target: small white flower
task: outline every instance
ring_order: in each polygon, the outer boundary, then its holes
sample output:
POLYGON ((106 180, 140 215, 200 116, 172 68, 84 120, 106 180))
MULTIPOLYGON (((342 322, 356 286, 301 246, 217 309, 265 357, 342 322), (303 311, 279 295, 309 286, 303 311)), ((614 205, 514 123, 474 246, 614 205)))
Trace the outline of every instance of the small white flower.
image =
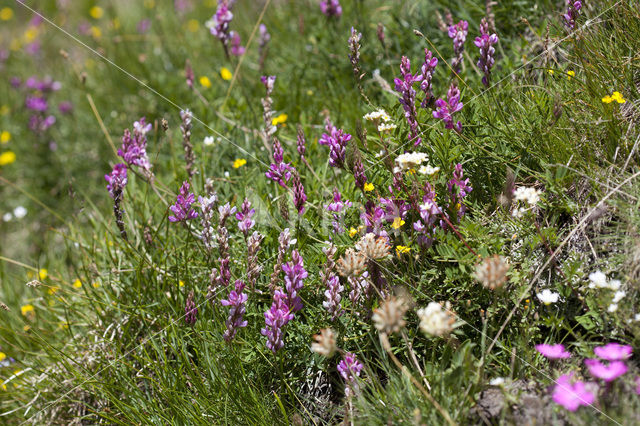
POLYGON ((626 295, 626 292, 624 291, 616 291, 613 298, 612 303, 616 304, 622 300, 626 295))
POLYGON ((403 170, 408 170, 417 168, 422 165, 422 163, 428 160, 428 155, 424 153, 418 152, 410 152, 399 155, 395 160, 398 167, 403 170))
POLYGON ((602 272, 598 270, 598 271, 591 273, 589 276, 590 283, 589 288, 607 288, 608 286, 606 275, 602 272))
POLYGON ((379 109, 379 110, 369 113, 363 116, 364 119, 368 121, 376 121, 381 120, 386 122, 390 120, 390 116, 383 109, 379 109))
POLYGON ((504 384, 505 383, 505 379, 502 377, 497 377, 493 379, 488 383, 492 386, 500 386, 504 384))
POLYGON ((522 218, 527 211, 528 210, 522 207, 518 207, 520 208, 516 208, 512 213, 512 216, 516 218, 522 218))
POLYGON ((2 218, 4 222, 8 222, 12 220, 13 216, 11 213, 5 213, 2 217, 2 218))
POLYGON ((608 284, 608 288, 615 291, 619 290, 619 289, 621 286, 621 281, 619 280, 610 280, 608 284))
POLYGON ((541 293, 537 293, 537 297, 543 304, 547 305, 558 302, 559 298, 559 294, 551 291, 548 289, 544 289, 541 293))
POLYGON ((396 129, 397 126, 395 124, 391 123, 382 123, 378 125, 378 132, 382 133, 387 132, 389 132, 395 129, 396 129))
POLYGON ((384 156, 385 152, 384 150, 380 150, 379 152, 375 154, 376 159, 377 158, 380 158, 384 156))
POLYGON ((517 187, 514 192, 514 198, 518 201, 523 201, 532 206, 536 205, 540 201, 540 197, 541 191, 531 187, 517 187))
POLYGON ((418 170, 420 174, 427 175, 431 176, 438 172, 441 169, 438 167, 433 167, 430 165, 426 165, 421 166, 419 170, 418 170))
POLYGON ((20 219, 26 216, 27 212, 27 209, 22 206, 19 206, 14 209, 13 214, 14 215, 16 219, 20 219))
POLYGON ((224 174, 224 175, 227 179, 230 175, 229 171, 225 171, 224 174))
POLYGON ((617 311, 618 307, 619 306, 615 303, 612 303, 608 308, 608 312, 612 313, 617 311))
POLYGON ((639 313, 634 316, 634 321, 640 321, 640 313, 639 313))
POLYGON ((211 146, 213 145, 215 140, 213 136, 208 136, 204 138, 204 145, 207 146, 211 146))

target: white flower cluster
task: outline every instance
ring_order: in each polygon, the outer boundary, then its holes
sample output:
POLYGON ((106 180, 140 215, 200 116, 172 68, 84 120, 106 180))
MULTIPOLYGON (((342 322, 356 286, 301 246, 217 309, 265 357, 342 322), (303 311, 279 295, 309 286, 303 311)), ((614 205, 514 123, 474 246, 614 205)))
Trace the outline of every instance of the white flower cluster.
POLYGON ((2 217, 3 222, 8 222, 12 220, 14 218, 19 220, 26 216, 27 212, 27 209, 22 206, 17 206, 13 211, 13 213, 9 212, 5 213, 2 217))
POLYGON ((395 129, 396 129, 397 126, 395 124, 391 123, 380 123, 377 128, 379 133, 389 132, 395 129))
POLYGON ((537 297, 543 304, 548 305, 558 302, 559 298, 559 294, 552 291, 548 289, 544 289, 544 290, 536 295, 537 297))
POLYGON ((589 275, 590 284, 589 284, 588 288, 592 289, 599 288, 609 289, 614 291, 618 291, 621 286, 621 280, 608 280, 605 274, 599 270, 594 272, 589 275))
POLYGON ((420 328, 426 335, 441 336, 448 335, 454 328, 456 320, 456 316, 450 309, 450 303, 446 302, 443 307, 442 303, 432 302, 425 308, 418 309, 417 313, 420 320, 420 328))
POLYGON ((375 122, 382 121, 387 122, 391 120, 390 116, 382 109, 378 109, 380 110, 374 111, 363 116, 364 119, 368 121, 377 121, 375 122))
POLYGON ((513 194, 516 201, 519 201, 529 206, 528 208, 521 206, 514 209, 512 215, 517 218, 521 218, 527 211, 535 206, 540 200, 540 195, 543 192, 532 187, 518 187, 514 190, 513 194))
POLYGON ((422 165, 422 163, 428 160, 428 156, 426 153, 416 152, 408 152, 398 156, 395 160, 397 167, 393 169, 395 173, 408 170, 415 169, 422 165))

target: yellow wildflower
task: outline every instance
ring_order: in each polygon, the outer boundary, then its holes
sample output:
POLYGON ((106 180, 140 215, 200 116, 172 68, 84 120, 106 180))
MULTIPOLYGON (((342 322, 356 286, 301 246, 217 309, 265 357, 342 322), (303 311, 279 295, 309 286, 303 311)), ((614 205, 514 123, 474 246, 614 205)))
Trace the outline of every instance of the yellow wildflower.
POLYGON ((97 282, 95 282, 91 285, 95 288, 97 288, 101 285, 97 282))
POLYGON ((396 217, 393 222, 392 224, 392 228, 397 229, 398 229, 401 227, 405 224, 405 221, 400 217, 396 217))
POLYGON ((48 270, 43 268, 38 271, 38 276, 40 280, 45 280, 48 276, 48 270))
POLYGON ((14 152, 10 151, 7 151, 0 154, 0 166, 3 166, 11 164, 16 161, 16 156, 14 152))
POLYGON ((81 288, 82 286, 81 280, 80 279, 76 279, 73 283, 74 284, 72 284, 74 288, 81 288))
POLYGON ((571 80, 571 78, 575 76, 575 71, 571 70, 570 70, 568 71, 567 72, 567 79, 570 80, 571 80))
POLYGON ((608 95, 602 98, 602 102, 607 103, 607 104, 612 102, 615 101, 620 104, 625 103, 626 101, 623 97, 621 93, 617 91, 614 91, 612 95, 608 95))
POLYGON ((240 168, 241 167, 246 164, 247 161, 244 159, 236 159, 233 164, 233 168, 236 169, 240 168))
POLYGON ((23 316, 30 314, 32 315, 34 312, 34 306, 30 304, 28 304, 21 307, 21 312, 23 316))
POLYGON ((14 13, 12 9, 8 7, 5 7, 0 10, 0 20, 7 21, 13 18, 14 13))
POLYGON ((24 34, 23 36, 25 43, 29 43, 35 40, 38 34, 38 31, 36 27, 30 27, 24 34))
POLYGON ((306 93, 308 96, 312 96, 314 95, 314 91, 310 89, 309 90, 308 89, 306 93))
POLYGON ((179 287, 183 287, 184 285, 184 281, 180 280, 179 281, 179 287))
POLYGON ((47 292, 48 292, 48 294, 52 295, 58 292, 60 288, 57 286, 53 286, 49 288, 47 292))
POLYGON ((222 79, 227 81, 232 79, 233 76, 230 70, 225 67, 224 67, 220 69, 220 74, 222 78, 222 79))
POLYGON ((144 3, 144 7, 148 9, 152 9, 154 8, 156 4, 155 5, 155 0, 145 0, 144 3))
POLYGON ((187 22, 186 26, 189 32, 194 32, 194 33, 198 31, 199 27, 199 21, 198 21, 195 19, 191 19, 187 22))
POLYGON ((399 254, 408 253, 410 252, 411 248, 407 246, 398 245, 397 247, 396 245, 396 252, 399 256, 399 254))
POLYGON ((283 113, 278 116, 272 119, 272 125, 276 126, 276 125, 280 124, 284 124, 287 121, 288 115, 284 113, 283 113))
POLYGON ((95 6, 91 8, 89 12, 90 16, 95 19, 99 19, 104 15, 104 11, 101 7, 97 6, 95 6))
POLYGON ((4 360, 5 358, 6 360, 6 354, 2 352, 0 352, 0 362, 4 360))
POLYGON ((92 37, 96 38, 96 39, 101 37, 102 36, 102 32, 100 28, 95 26, 92 26, 90 30, 91 30, 91 33, 92 37))
POLYGON ((11 135, 10 132, 6 131, 2 131, 0 134, 0 143, 4 144, 8 143, 11 139, 11 135))
POLYGON ((355 228, 351 227, 349 231, 349 235, 352 239, 353 238, 358 234, 358 230, 355 228))
POLYGON ((28 331, 32 328, 31 327, 30 325, 24 325, 23 327, 23 331, 27 332, 28 331))
POLYGON ((550 69, 547 70, 547 71, 549 75, 554 75, 554 70, 550 69))
POLYGON ((365 192, 369 192, 374 190, 374 185, 371 183, 368 182, 364 184, 364 190, 365 192))
POLYGON ((201 77, 200 77, 199 81, 202 86, 206 88, 210 88, 212 85, 210 80, 207 76, 203 76, 201 77))

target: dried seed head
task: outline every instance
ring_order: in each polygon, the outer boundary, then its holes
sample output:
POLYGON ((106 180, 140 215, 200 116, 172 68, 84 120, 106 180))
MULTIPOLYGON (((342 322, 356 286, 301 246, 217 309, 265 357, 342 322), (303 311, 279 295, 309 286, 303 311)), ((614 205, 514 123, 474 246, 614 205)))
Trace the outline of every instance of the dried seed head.
POLYGON ((341 276, 347 277, 356 276, 360 274, 365 268, 365 262, 366 260, 363 254, 352 249, 348 249, 342 258, 338 260, 337 264, 338 272, 341 276))
POLYGON ((10 311, 10 308, 4 303, 0 302, 0 309, 7 311, 10 311))
POLYGON ((386 238, 384 237, 376 237, 376 235, 372 233, 368 233, 360 240, 356 246, 357 249, 362 253, 369 259, 381 259, 389 255, 390 248, 386 238))
POLYGON ((403 297, 390 296, 388 299, 384 300, 379 308, 375 309, 372 319, 377 330, 381 333, 390 334, 400 332, 404 327, 406 323, 403 317, 408 309, 409 305, 408 301, 403 297))
POLYGON ((37 280, 33 280, 26 283, 27 288, 28 287, 35 288, 40 286, 44 284, 43 283, 37 280))
POLYGON ((331 328, 321 329, 320 334, 318 334, 313 336, 315 342, 311 346, 312 351, 321 355, 325 357, 330 358, 335 352, 337 348, 336 343, 335 332, 331 328))
POLYGON ((503 286, 507 279, 506 275, 509 269, 509 265, 504 257, 497 254, 486 258, 476 266, 475 277, 484 287, 493 290, 497 289, 503 286))
POLYGON ((450 302, 443 303, 431 302, 424 308, 418 310, 417 313, 420 320, 420 328, 426 335, 441 336, 445 336, 451 333, 454 328, 456 320, 456 316, 454 312, 450 310, 450 302))

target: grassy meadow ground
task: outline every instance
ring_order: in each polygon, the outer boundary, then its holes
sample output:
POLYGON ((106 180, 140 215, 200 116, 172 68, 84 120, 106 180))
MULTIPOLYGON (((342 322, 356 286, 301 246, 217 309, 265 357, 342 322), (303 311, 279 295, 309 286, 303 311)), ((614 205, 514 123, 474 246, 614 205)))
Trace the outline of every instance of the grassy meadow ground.
POLYGON ((214 0, 0 1, 0 424, 640 424, 640 213, 640 3, 636 1, 341 0, 341 13, 331 13, 335 0, 235 0, 228 28, 242 39, 224 46, 210 21, 225 5, 214 0), (491 36, 491 76, 484 85, 481 52, 474 42, 483 26, 491 36), (406 80, 422 74, 426 48, 438 59, 429 89, 406 80), (448 127, 444 118, 455 107, 457 90, 462 104, 448 127), (269 95, 261 76, 276 76, 269 95), (123 147, 124 129, 134 134, 123 147), (408 59, 412 76, 400 70, 408 59))

